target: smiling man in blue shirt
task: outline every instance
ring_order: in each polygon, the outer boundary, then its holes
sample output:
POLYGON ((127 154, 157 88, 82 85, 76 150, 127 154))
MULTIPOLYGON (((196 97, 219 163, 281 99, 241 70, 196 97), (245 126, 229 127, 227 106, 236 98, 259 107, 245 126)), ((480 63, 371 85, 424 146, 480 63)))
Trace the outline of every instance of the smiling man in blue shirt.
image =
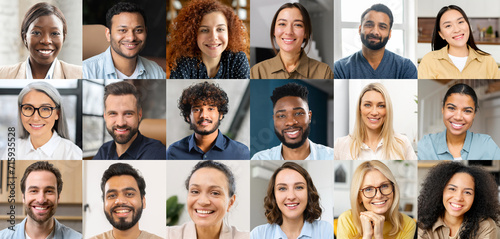
POLYGON ((250 153, 248 147, 241 143, 231 139, 220 132, 219 127, 220 123, 228 111, 228 104, 229 100, 226 93, 216 85, 208 82, 204 82, 191 86, 184 90, 179 100, 178 106, 184 119, 190 126, 194 133, 170 145, 167 151, 167 159, 189 159, 198 160, 205 159, 209 160, 220 159, 226 159, 230 160, 241 159, 250 159, 250 153))

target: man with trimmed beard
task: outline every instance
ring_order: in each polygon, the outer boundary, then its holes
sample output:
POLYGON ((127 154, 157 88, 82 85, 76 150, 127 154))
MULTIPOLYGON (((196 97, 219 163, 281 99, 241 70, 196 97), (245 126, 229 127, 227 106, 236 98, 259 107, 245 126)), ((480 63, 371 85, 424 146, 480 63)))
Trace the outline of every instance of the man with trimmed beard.
POLYGON ((230 160, 245 159, 249 160, 250 156, 248 147, 241 143, 231 139, 220 132, 219 128, 220 122, 228 111, 228 104, 229 100, 226 93, 214 83, 203 82, 192 86, 184 90, 179 100, 178 106, 184 119, 190 126, 194 133, 170 145, 167 151, 167 159, 184 159, 203 160, 226 159, 230 160))
POLYGON ((308 139, 310 128, 312 113, 309 109, 308 102, 308 91, 306 87, 293 83, 288 84, 275 88, 271 97, 273 104, 273 110, 274 130, 276 135, 281 142, 281 144, 272 148, 258 152, 252 157, 252 160, 333 160, 333 149, 329 147, 317 144, 308 139))
POLYGON ((362 44, 362 50, 357 52, 334 63, 334 79, 417 79, 417 70, 415 65, 408 59, 395 54, 384 48, 391 36, 393 23, 393 16, 391 10, 386 6, 382 4, 375 4, 361 14, 361 24, 359 27, 359 32, 362 44))
POLYGON ((162 68, 156 63, 143 57, 139 56, 139 54, 145 46, 147 37, 146 16, 143 10, 137 4, 126 2, 119 2, 107 11, 106 18, 106 37, 110 45, 106 51, 100 54, 83 61, 83 79, 165 79, 166 75, 162 68))
POLYGON ((120 81, 106 86, 104 90, 104 117, 108 133, 112 136, 114 140, 104 143, 99 150, 93 159, 104 159, 108 160, 125 159, 165 159, 165 155, 166 147, 160 141, 143 136, 138 130, 142 115, 142 108, 140 104, 140 95, 134 85, 125 81, 120 81))
POLYGON ((24 206, 27 216, 23 221, 12 228, 3 229, 0 233, 0 238, 5 239, 10 238, 14 239, 23 238, 58 238, 81 239, 82 235, 74 230, 60 223, 54 218, 63 184, 60 171, 51 164, 46 161, 39 161, 30 165, 25 171, 21 181, 21 188, 24 206))
POLYGON ((144 179, 138 170, 134 169, 131 165, 124 163, 117 163, 111 165, 103 174, 101 182, 101 188, 104 205, 104 212, 113 229, 91 238, 92 239, 120 239, 125 238, 148 239, 160 239, 161 237, 139 229, 139 219, 141 218, 142 212, 146 207, 145 193, 146 184, 144 179))

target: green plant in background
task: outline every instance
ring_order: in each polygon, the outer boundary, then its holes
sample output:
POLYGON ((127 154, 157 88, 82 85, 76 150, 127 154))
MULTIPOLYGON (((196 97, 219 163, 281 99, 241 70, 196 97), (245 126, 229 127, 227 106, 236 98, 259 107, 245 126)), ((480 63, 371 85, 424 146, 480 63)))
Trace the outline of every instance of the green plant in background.
POLYGON ((491 25, 487 28, 486 33, 492 35, 493 33, 493 29, 491 25))
POLYGON ((180 203, 178 203, 178 198, 175 194, 174 196, 169 197, 166 202, 166 204, 167 226, 171 226, 176 225, 181 215, 183 210, 184 204, 180 203))

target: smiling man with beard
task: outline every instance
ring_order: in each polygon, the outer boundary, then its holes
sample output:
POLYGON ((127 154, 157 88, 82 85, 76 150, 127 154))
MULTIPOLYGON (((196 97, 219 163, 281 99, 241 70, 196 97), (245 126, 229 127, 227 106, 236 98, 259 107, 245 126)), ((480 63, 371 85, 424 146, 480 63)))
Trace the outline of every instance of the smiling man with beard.
POLYGON ((308 91, 306 87, 293 83, 288 84, 275 88, 271 97, 273 104, 273 110, 274 130, 276 135, 281 142, 281 144, 270 149, 264 150, 257 153, 252 157, 252 160, 333 160, 333 150, 332 148, 317 144, 308 139, 310 131, 310 125, 313 112, 309 110, 308 101, 308 91))
POLYGON ((414 64, 408 59, 395 54, 384 48, 391 37, 393 22, 393 16, 391 10, 386 6, 382 4, 375 4, 362 13, 361 18, 361 24, 359 27, 359 32, 362 44, 362 50, 357 52, 334 63, 334 79, 417 79, 417 70, 414 64))
POLYGON ((178 106, 184 119, 190 126, 194 133, 170 145, 167 151, 167 159, 173 159, 214 160, 229 159, 227 160, 250 159, 250 155, 248 147, 241 143, 231 139, 220 132, 219 128, 220 122, 228 111, 228 106, 229 100, 226 93, 214 83, 203 82, 192 86, 184 90, 179 100, 178 106))
POLYGON ((90 239, 120 239, 124 238, 147 239, 160 239, 161 237, 139 229, 139 221, 143 211, 146 207, 145 191, 146 185, 145 181, 138 170, 134 169, 131 165, 123 163, 117 163, 110 166, 103 174, 101 182, 101 189, 103 194, 104 208, 104 212, 113 229, 99 235, 94 236, 90 239))
POLYGON ((143 10, 137 5, 133 3, 123 2, 119 2, 107 11, 106 18, 106 37, 110 45, 106 51, 100 54, 83 61, 83 79, 165 79, 166 75, 162 68, 156 63, 143 57, 139 56, 139 54, 145 46, 147 37, 146 16, 143 10))
POLYGON ((93 159, 165 159, 165 155, 166 147, 160 141, 143 136, 138 130, 142 115, 142 108, 140 104, 140 95, 134 85, 124 81, 108 84, 104 90, 104 117, 108 133, 112 136, 114 140, 104 143, 99 150, 93 159))
POLYGON ((25 171, 21 181, 21 188, 24 206, 27 216, 22 222, 16 225, 13 229, 8 228, 0 231, 0 238, 4 239, 11 238, 56 238, 82 239, 82 235, 70 228, 60 223, 53 217, 57 208, 63 183, 60 171, 51 164, 45 161, 40 161, 30 165, 25 171))

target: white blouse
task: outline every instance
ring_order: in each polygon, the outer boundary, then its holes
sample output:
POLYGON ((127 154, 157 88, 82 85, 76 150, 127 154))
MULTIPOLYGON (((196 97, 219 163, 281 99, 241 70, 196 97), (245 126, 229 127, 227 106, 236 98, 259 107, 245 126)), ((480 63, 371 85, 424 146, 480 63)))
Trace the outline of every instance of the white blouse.
POLYGON ((30 136, 26 139, 18 139, 17 146, 17 151, 16 160, 82 160, 82 150, 70 140, 60 137, 55 130, 52 136, 47 143, 40 147, 35 150, 32 144, 31 145, 30 136))
MULTIPOLYGON (((334 160, 353 160, 350 152, 350 148, 352 140, 351 136, 350 135, 342 137, 336 139, 334 145, 334 160)), ((381 139, 377 146, 376 150, 374 151, 367 145, 364 142, 361 146, 361 149, 358 158, 354 158, 357 160, 385 160, 384 156, 383 147, 383 139, 381 139)), ((417 157, 410 142, 406 136, 398 133, 394 133, 395 137, 402 140, 404 143, 404 147, 403 152, 406 160, 417 160, 417 157)), ((391 159, 400 159, 395 155, 391 155, 391 159)))

